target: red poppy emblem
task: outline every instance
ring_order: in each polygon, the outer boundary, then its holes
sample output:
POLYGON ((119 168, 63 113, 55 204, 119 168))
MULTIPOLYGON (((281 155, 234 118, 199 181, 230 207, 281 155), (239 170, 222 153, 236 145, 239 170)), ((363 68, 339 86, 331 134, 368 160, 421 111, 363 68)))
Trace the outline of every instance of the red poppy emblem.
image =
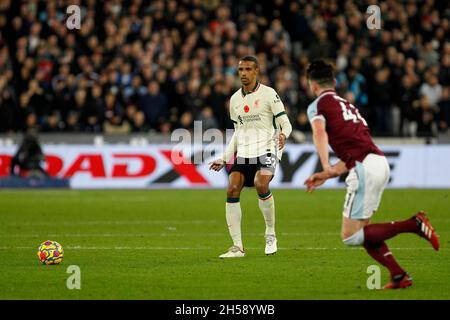
POLYGON ((249 112, 249 107, 250 106, 246 105, 244 107, 244 112, 247 113, 249 112))

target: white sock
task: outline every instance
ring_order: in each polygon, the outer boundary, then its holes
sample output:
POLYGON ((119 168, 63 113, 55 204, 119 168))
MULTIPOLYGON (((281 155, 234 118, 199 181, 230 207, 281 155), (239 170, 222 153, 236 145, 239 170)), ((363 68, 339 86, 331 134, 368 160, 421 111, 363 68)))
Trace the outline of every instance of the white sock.
POLYGON ((243 247, 241 235, 241 215, 242 217, 240 202, 226 202, 226 219, 228 227, 229 232, 235 246, 238 246, 242 251, 243 247))
POLYGON ((266 227, 265 234, 268 235, 275 235, 275 207, 274 198, 270 191, 268 192, 270 193, 263 195, 259 195, 259 207, 264 217, 265 223, 266 223, 266 227))

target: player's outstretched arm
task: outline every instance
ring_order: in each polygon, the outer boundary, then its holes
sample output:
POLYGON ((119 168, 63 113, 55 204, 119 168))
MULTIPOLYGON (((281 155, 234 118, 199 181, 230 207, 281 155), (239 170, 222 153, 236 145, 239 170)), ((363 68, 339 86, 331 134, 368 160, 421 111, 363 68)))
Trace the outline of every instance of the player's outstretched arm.
POLYGON ((278 146, 279 150, 282 150, 284 147, 287 139, 292 131, 292 126, 287 115, 285 113, 280 116, 275 118, 275 120, 277 128, 281 128, 281 131, 275 136, 275 140, 278 146))
POLYGON ((305 180, 304 184, 307 188, 307 192, 312 192, 318 187, 324 183, 328 179, 337 177, 347 172, 348 172, 348 170, 345 164, 345 163, 340 160, 338 162, 327 170, 322 171, 317 173, 315 173, 305 180))
POLYGON ((325 120, 317 119, 313 121, 312 120, 311 125, 313 133, 313 141, 320 159, 322 167, 323 167, 324 171, 331 169, 331 165, 329 163, 328 139, 328 135, 325 128, 325 120))
POLYGON ((322 172, 315 173, 309 177, 305 180, 304 184, 307 188, 307 192, 312 192, 318 187, 324 183, 328 178, 326 173, 324 171, 320 171, 322 172))
POLYGON ((332 169, 329 173, 331 178, 340 176, 348 172, 345 162, 344 162, 340 160, 330 168, 332 169))
POLYGON ((290 135, 292 131, 292 126, 287 115, 283 104, 279 96, 274 89, 270 89, 272 90, 273 98, 270 103, 271 110, 274 116, 275 122, 276 127, 278 131, 274 137, 274 139, 280 151, 284 148, 286 140, 290 135))
POLYGON ((226 149, 222 157, 210 163, 210 170, 219 171, 225 166, 235 153, 237 149, 236 136, 236 130, 232 137, 229 144, 226 149))
POLYGON ((319 118, 318 119, 311 121, 311 125, 313 133, 313 141, 320 159, 323 169, 323 171, 314 174, 309 177, 305 180, 304 184, 307 188, 307 192, 312 192, 321 185, 328 179, 336 176, 337 172, 335 167, 334 169, 329 163, 328 139, 328 135, 326 131, 325 125, 325 121, 319 118))

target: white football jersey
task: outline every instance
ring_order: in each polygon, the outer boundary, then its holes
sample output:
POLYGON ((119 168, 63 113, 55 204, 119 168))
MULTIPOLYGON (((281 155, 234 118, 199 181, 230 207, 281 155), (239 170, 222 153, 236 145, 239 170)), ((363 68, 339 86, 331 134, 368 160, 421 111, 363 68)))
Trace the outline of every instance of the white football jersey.
POLYGON ((258 83, 252 92, 245 94, 242 88, 235 92, 230 99, 230 115, 231 119, 235 125, 235 150, 238 157, 249 158, 258 157, 267 153, 271 153, 281 159, 282 150, 278 150, 274 137, 277 130, 283 132, 288 137, 291 130, 291 126, 285 112, 284 106, 279 96, 273 88, 258 83), (280 122, 276 119, 284 115, 283 123, 285 124, 286 130, 277 126, 280 122))

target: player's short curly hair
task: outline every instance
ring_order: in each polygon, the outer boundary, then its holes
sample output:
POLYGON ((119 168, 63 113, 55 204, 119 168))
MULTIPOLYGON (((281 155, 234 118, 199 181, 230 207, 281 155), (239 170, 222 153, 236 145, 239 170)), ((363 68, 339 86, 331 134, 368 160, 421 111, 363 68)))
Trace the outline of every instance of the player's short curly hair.
POLYGON ((317 59, 310 63, 306 71, 307 79, 316 81, 320 85, 333 85, 334 77, 333 65, 329 63, 322 59, 317 59))
POLYGON ((254 62, 255 66, 256 69, 257 67, 257 70, 260 66, 259 61, 256 56, 251 55, 247 55, 245 56, 240 58, 239 61, 249 61, 254 62))

